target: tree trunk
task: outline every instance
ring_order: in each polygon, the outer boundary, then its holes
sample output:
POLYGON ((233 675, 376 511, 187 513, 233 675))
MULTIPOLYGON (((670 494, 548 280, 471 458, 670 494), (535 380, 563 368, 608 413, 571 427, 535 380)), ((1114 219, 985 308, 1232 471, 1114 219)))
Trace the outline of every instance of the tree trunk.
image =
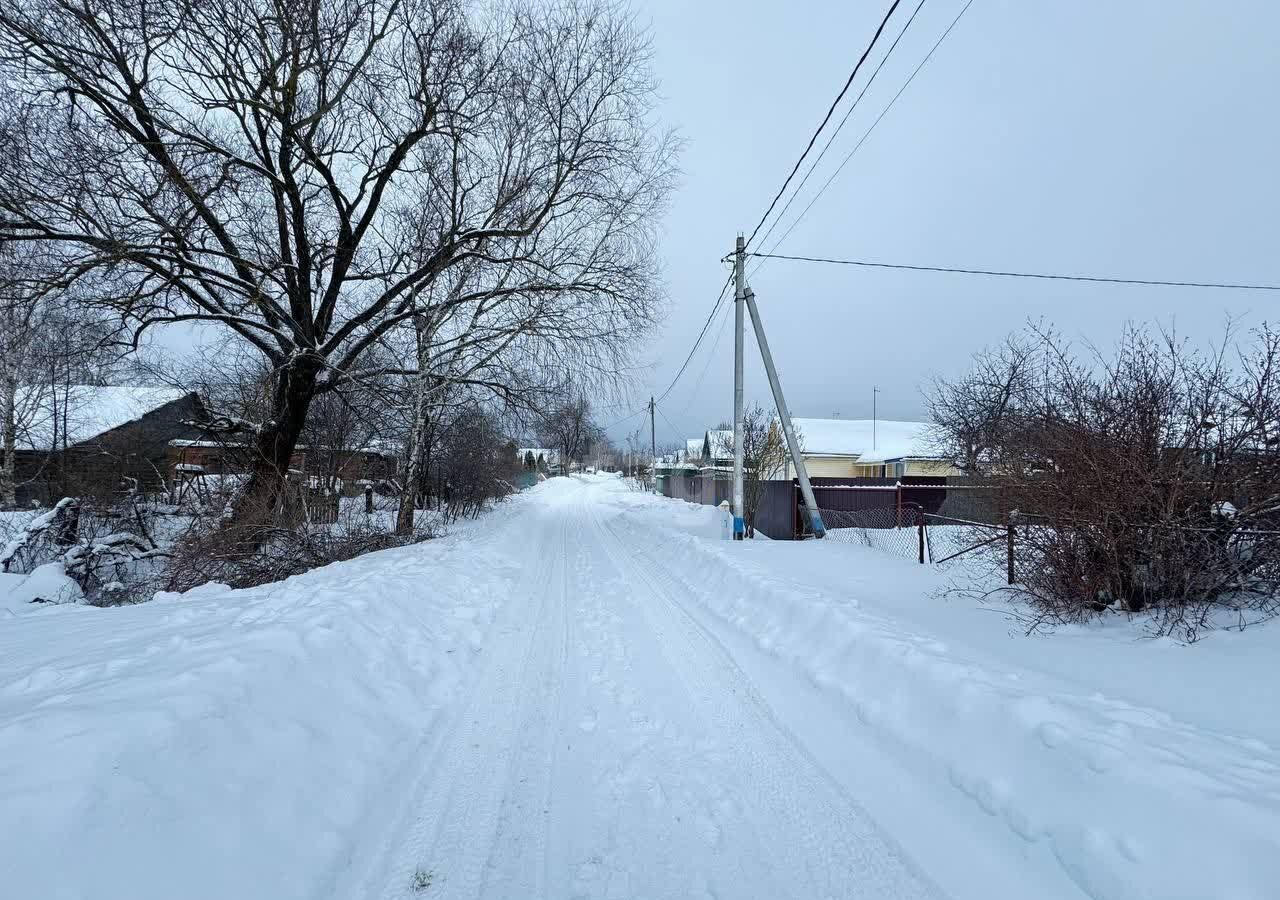
POLYGON ((320 362, 310 357, 299 357, 284 367, 279 374, 273 393, 272 416, 262 427, 258 434, 248 480, 229 526, 252 526, 266 524, 274 518, 282 493, 292 457, 305 423, 308 411, 314 395, 320 362))
POLYGON ((16 506, 16 404, 17 379, 6 375, 0 381, 0 451, 0 508, 11 508, 16 506))
POLYGON ((414 385, 414 413, 409 442, 409 450, 400 506, 398 511, 395 531, 397 535, 406 536, 412 533, 414 525, 414 512, 421 486, 425 481, 424 462, 429 442, 428 438, 430 385, 430 348, 433 331, 429 322, 419 320, 416 330, 417 346, 416 361, 417 369, 414 385))

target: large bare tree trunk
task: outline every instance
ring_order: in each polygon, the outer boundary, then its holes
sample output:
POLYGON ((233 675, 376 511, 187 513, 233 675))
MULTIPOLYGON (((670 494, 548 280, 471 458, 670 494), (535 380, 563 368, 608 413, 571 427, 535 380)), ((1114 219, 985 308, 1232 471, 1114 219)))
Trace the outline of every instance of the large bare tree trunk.
POLYGON ((312 357, 299 357, 279 373, 273 394, 273 416, 259 430, 247 483, 235 511, 231 524, 239 526, 255 526, 271 521, 281 498, 291 460, 306 421, 307 413, 316 391, 319 361, 312 357))

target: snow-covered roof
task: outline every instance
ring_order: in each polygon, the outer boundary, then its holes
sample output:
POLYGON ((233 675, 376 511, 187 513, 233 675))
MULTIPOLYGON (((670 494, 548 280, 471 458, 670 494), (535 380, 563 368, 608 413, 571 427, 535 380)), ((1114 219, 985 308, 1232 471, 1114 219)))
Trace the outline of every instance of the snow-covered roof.
POLYGON ((702 453, 705 438, 689 438, 686 440, 685 459, 701 459, 702 453))
POLYGON ((929 458, 935 454, 931 454, 930 425, 924 422, 875 420, 873 437, 873 419, 856 419, 793 418, 793 423, 798 432, 805 455, 854 457, 861 461, 874 462, 905 458, 929 458))
POLYGON ((83 442, 130 423, 167 404, 181 399, 192 392, 180 388, 120 385, 103 386, 75 385, 69 386, 21 385, 18 392, 18 422, 17 447, 22 450, 50 450, 83 442))
POLYGON ((706 432, 705 440, 710 449, 712 459, 726 459, 734 456, 734 430, 710 430, 706 432))

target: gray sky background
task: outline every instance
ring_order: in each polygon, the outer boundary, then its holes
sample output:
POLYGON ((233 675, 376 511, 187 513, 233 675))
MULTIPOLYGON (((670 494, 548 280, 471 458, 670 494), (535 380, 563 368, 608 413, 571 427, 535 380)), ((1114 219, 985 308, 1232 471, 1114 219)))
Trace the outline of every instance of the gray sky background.
MULTIPOLYGON (((1183 2, 976 0, 958 26, 778 252, 922 264, 1183 280, 1280 282, 1277 240, 1280 62, 1280 3, 1244 0, 1183 2)), ((889 2, 725 2, 721 0, 637 0, 641 18, 651 20, 664 102, 659 113, 684 136, 683 177, 665 225, 662 248, 670 300, 667 320, 648 347, 634 393, 639 401, 666 388, 691 346, 726 275, 718 260, 759 219, 873 32, 889 2)), ((820 266, 772 260, 751 278, 793 412, 799 416, 869 417, 872 383, 878 385, 880 417, 922 417, 919 387, 932 371, 959 372, 971 352, 1041 315, 1072 337, 1109 344, 1127 320, 1161 322, 1204 344, 1220 336, 1228 316, 1246 328, 1274 315, 1277 294, 1079 284, 820 266)), ((659 444, 696 434, 732 412, 732 326, 716 327, 660 409, 659 444)), ((787 217, 797 214, 891 98, 964 2, 929 0, 787 217)), ((747 402, 770 397, 757 351, 748 337, 747 402)), ((882 43, 885 48, 916 2, 904 0, 882 43)), ((641 424, 637 417, 610 430, 619 441, 641 424)), ((872 56, 846 101, 856 94, 877 56, 872 56)))

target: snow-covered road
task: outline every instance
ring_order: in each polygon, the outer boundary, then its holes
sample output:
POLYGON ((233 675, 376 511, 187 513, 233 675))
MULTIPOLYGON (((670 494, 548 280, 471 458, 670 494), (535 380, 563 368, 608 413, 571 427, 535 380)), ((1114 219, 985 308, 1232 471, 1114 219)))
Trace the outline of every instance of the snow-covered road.
POLYGON ((1025 639, 989 612, 936 597, 943 573, 847 545, 720 542, 715 510, 630 492, 618 478, 552 479, 444 539, 372 555, 245 592, 210 586, 128 609, 0 609, 0 897, 375 900, 386 898, 907 898, 1268 898, 1280 879, 1280 731, 1271 692, 1280 675, 1272 630, 1218 635, 1194 648, 1134 640, 1124 627, 1025 639))
POLYGON ((384 857, 373 857, 367 881, 353 886, 350 896, 401 897, 419 870, 432 878, 431 895, 450 898, 850 897, 929 898, 941 895, 779 721, 729 653, 682 605, 687 587, 602 516, 598 499, 585 484, 563 483, 553 499, 521 524, 530 540, 521 550, 523 575, 460 716, 432 753, 402 821, 390 823, 384 857))

